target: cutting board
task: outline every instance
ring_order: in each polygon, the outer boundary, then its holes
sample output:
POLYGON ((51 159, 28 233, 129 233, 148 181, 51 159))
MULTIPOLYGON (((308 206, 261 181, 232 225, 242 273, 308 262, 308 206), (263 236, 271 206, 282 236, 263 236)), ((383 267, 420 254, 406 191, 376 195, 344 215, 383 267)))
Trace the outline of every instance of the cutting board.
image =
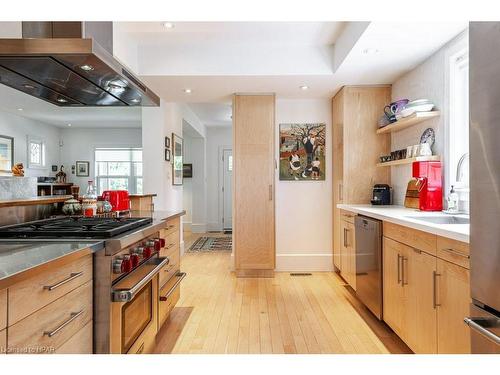
POLYGON ((419 209, 419 190, 417 186, 417 179, 411 179, 408 183, 405 197, 404 206, 408 208, 412 208, 419 209))

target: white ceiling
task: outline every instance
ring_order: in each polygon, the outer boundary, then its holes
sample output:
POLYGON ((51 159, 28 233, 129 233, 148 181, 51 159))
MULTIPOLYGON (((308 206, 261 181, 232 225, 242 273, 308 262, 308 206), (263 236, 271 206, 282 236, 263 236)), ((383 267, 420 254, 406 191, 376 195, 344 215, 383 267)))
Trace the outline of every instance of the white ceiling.
MULTIPOLYGON (((167 102, 186 102, 206 126, 226 126, 231 124, 231 94, 238 93, 274 92, 280 98, 331 98, 343 84, 375 84, 390 83, 419 64, 467 27, 467 23, 377 22, 367 23, 359 34, 349 38, 352 23, 336 22, 194 22, 176 23, 173 29, 165 29, 160 22, 119 22, 115 31, 115 51, 124 62, 137 67, 136 71, 148 86, 167 102), (334 64, 334 57, 342 54, 343 59, 340 64, 334 64), (377 49, 378 53, 364 54, 365 49, 377 49), (301 85, 309 85, 309 90, 300 90, 301 85), (183 91, 187 88, 193 90, 189 95, 183 91)), ((75 127, 111 127, 120 128, 141 126, 141 108, 61 108, 0 85, 0 109, 64 128, 69 122, 75 127), (25 108, 22 112, 16 108, 25 108)))

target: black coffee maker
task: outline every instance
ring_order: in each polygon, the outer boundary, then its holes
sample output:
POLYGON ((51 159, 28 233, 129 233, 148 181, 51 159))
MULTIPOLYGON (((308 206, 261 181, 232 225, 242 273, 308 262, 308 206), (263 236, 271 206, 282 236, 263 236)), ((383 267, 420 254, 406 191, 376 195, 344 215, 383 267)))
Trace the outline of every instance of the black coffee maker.
POLYGON ((385 184, 376 184, 373 188, 373 192, 372 199, 371 201, 372 205, 388 205, 392 204, 392 189, 389 185, 385 184))

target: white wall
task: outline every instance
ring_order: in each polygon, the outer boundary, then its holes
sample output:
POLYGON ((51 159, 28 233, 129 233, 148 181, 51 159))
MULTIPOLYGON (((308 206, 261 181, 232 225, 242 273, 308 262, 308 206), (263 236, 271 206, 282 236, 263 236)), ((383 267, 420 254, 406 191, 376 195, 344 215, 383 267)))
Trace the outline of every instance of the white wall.
MULTIPOLYGON (((193 205, 193 195, 192 178, 185 178, 183 181, 183 207, 186 213, 182 218, 185 230, 191 230, 193 205)), ((194 150, 194 138, 185 135, 183 136, 184 144, 184 163, 193 163, 193 158, 192 154, 194 150)))
MULTIPOLYGON (((279 123, 306 123, 318 122, 326 124, 326 181, 279 181, 279 174, 276 170, 276 252, 277 260, 276 271, 332 271, 332 154, 331 103, 330 99, 312 99, 310 100, 276 100, 276 141, 279 137, 279 123)), ((276 145, 276 160, 279 160, 279 149, 276 145)))
POLYGON ((221 156, 220 151, 225 146, 232 147, 232 127, 207 127, 206 150, 206 171, 207 197, 206 201, 207 211, 207 230, 212 231, 222 231, 222 225, 221 216, 222 208, 222 199, 219 188, 219 184, 222 174, 219 161, 221 156))
POLYGON ((114 128, 110 129, 96 128, 65 128, 60 131, 62 143, 60 158, 61 163, 64 165, 68 181, 80 186, 80 193, 84 193, 87 186, 88 180, 95 180, 95 148, 102 147, 142 147, 142 132, 140 128, 128 128, 122 129, 114 128), (89 177, 78 177, 71 172, 71 167, 77 161, 90 161, 89 177))
MULTIPOLYGON (((430 127, 435 130, 436 142, 433 148, 433 153, 442 156, 445 169, 447 164, 446 155, 446 144, 445 139, 446 135, 445 126, 448 120, 449 98, 448 66, 450 57, 464 47, 467 42, 467 33, 462 33, 451 41, 421 64, 394 82, 392 86, 392 100, 404 98, 412 100, 426 98, 432 100, 436 106, 435 110, 441 110, 441 116, 392 134, 391 145, 392 150, 402 149, 420 142, 420 137, 424 130, 430 127)), ((394 204, 403 204, 407 186, 412 174, 411 167, 407 165, 391 167, 391 181, 394 191, 394 204)), ((443 176, 447 173, 443 169, 443 176)))
POLYGON ((4 135, 14 137, 14 163, 21 162, 24 164, 26 176, 54 176, 56 173, 51 172, 51 165, 59 165, 60 156, 59 143, 60 133, 57 127, 6 112, 0 111, 0 135, 4 135), (33 136, 44 140, 46 145, 46 166, 42 169, 32 169, 28 168, 28 161, 27 142, 28 136, 33 136))

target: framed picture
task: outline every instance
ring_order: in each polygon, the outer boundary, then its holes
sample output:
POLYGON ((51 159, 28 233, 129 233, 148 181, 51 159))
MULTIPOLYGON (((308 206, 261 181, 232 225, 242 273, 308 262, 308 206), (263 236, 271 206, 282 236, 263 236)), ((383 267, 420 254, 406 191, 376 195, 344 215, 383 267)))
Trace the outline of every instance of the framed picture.
POLYGON ((58 166, 56 165, 52 165, 51 168, 52 172, 57 172, 58 168, 58 166))
POLYGON ((188 164, 183 164, 183 178, 192 178, 193 174, 192 164, 190 163, 188 164))
POLYGON ((0 135, 0 172, 12 173, 14 154, 14 138, 9 136, 0 135))
POLYGON ((165 161, 170 161, 171 157, 171 151, 169 149, 165 149, 165 161))
POLYGON ((173 185, 183 185, 183 139, 172 132, 173 161, 172 167, 173 171, 172 176, 172 181, 173 185))
POLYGON ((326 125, 323 123, 304 123, 302 124, 280 124, 279 129, 279 142, 280 156, 279 179, 285 181, 325 181, 325 166, 326 145, 325 141, 326 133, 326 125))
POLYGON ((76 161, 76 176, 81 177, 88 177, 89 175, 89 164, 91 164, 87 161, 76 161))
POLYGON ((170 139, 169 137, 165 137, 165 148, 170 148, 170 139))

